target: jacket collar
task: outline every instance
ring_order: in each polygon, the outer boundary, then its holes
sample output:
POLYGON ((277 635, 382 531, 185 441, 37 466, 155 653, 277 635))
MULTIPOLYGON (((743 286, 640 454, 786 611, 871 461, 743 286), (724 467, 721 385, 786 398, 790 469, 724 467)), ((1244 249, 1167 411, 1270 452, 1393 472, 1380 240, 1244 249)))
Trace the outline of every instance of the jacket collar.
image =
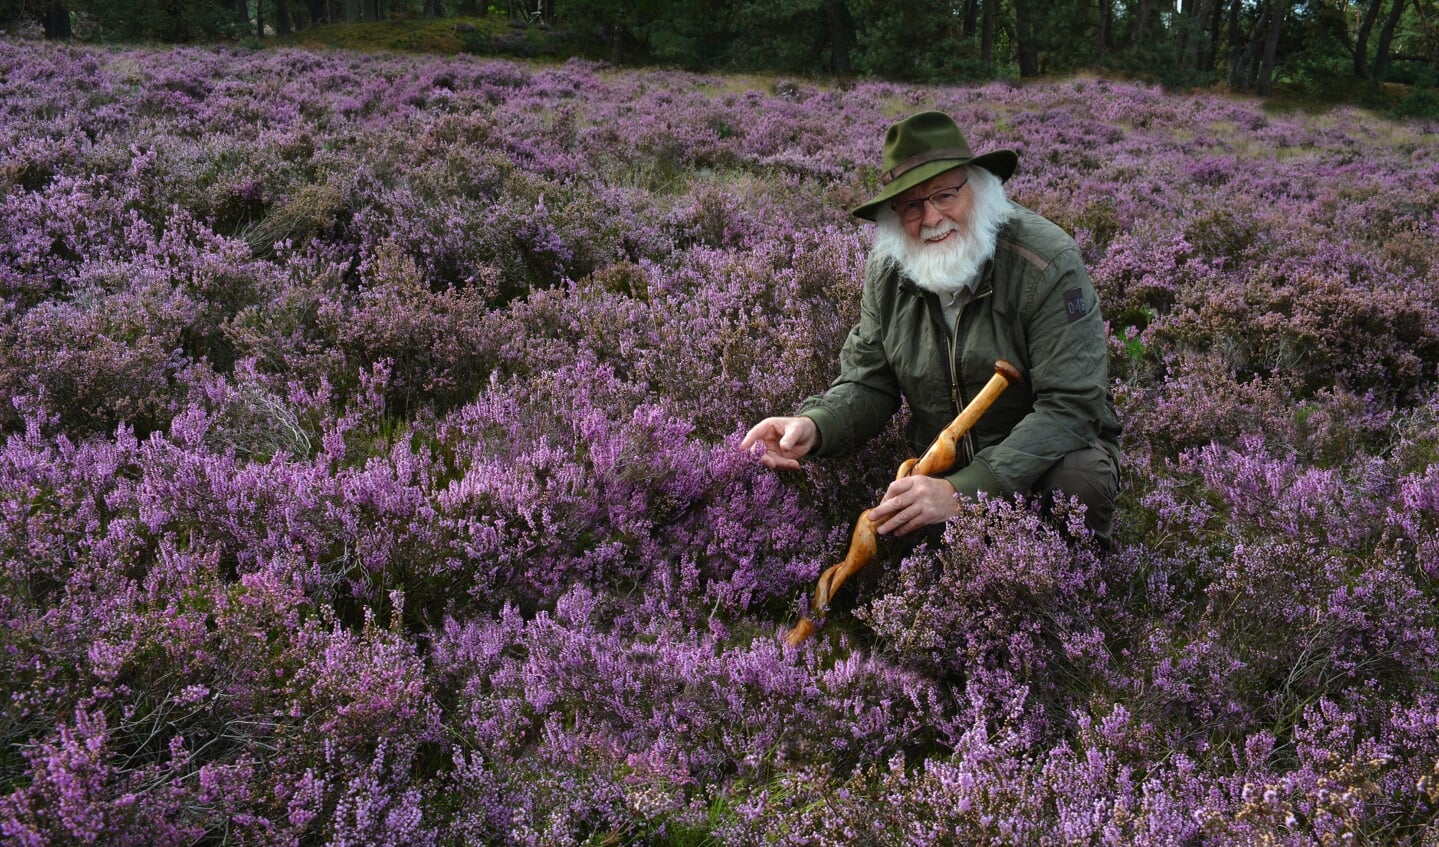
MULTIPOLYGON (((928 295, 927 300, 932 299, 937 307, 938 296, 922 288, 896 263, 891 270, 898 280, 899 287, 907 293, 917 296, 922 296, 928 295)), ((981 268, 978 282, 975 287, 973 299, 978 299, 993 293, 993 269, 994 261, 992 257, 981 268)))

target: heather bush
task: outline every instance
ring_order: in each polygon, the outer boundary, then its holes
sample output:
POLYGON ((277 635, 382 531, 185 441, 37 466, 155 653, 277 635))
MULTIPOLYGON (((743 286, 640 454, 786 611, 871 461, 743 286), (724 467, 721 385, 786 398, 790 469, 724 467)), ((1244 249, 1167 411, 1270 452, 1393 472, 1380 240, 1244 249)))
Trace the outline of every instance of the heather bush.
POLYGON ((803 512, 792 494, 771 479, 756 478, 731 439, 708 448, 687 439, 693 426, 644 401, 643 387, 621 381, 612 369, 588 359, 527 385, 494 386, 442 425, 438 435, 455 453, 456 476, 438 501, 462 540, 464 556, 490 571, 473 583, 476 599, 492 607, 505 598, 528 606, 553 599, 575 581, 634 587, 667 561, 698 569, 689 588, 719 605, 745 607, 792 591, 797 581, 818 571, 814 550, 824 535, 824 528, 801 529, 803 512))
POLYGON ((1096 656, 1093 647, 1105 640, 1098 621, 1107 582, 1098 555, 1084 544, 1083 520, 1066 507, 1060 509, 1052 527, 1032 510, 1006 503, 978 504, 949 525, 939 551, 921 550, 906 557, 891 578, 894 583, 860 613, 888 649, 941 677, 982 679, 1006 694, 1010 688, 1025 689, 1034 700, 1064 711, 1068 686, 1083 691, 1073 678, 1104 673, 1102 650, 1096 656), (1090 671, 1083 666, 1093 660, 1102 665, 1090 671))
POLYGON ((347 363, 386 362, 388 366, 387 405, 402 414, 428 403, 444 409, 472 396, 483 384, 483 376, 493 364, 484 355, 488 346, 485 335, 491 324, 486 318, 486 290, 495 288, 491 272, 489 287, 480 280, 434 293, 414 261, 390 243, 381 245, 375 257, 363 260, 357 270, 359 288, 354 297, 343 301, 330 300, 319 305, 316 317, 320 336, 337 341, 347 363))
POLYGON ((1256 102, 1101 79, 962 88, 741 78, 457 58, 192 48, 100 50, 0 39, 0 835, 8 843, 249 844, 1421 843, 1439 812, 1439 615, 1439 314, 1433 301, 1439 178, 1432 123, 1382 121, 1348 112, 1269 114, 1256 102), (882 130, 898 115, 932 106, 956 113, 976 148, 1020 151, 1010 194, 1075 232, 1103 302, 1125 456, 1114 549, 1094 548, 1075 504, 984 501, 917 545, 885 541, 878 561, 844 588, 818 638, 794 650, 779 637, 904 457, 903 413, 858 455, 776 475, 736 448, 747 426, 825 388, 856 310, 868 233, 845 212, 877 190, 882 130))

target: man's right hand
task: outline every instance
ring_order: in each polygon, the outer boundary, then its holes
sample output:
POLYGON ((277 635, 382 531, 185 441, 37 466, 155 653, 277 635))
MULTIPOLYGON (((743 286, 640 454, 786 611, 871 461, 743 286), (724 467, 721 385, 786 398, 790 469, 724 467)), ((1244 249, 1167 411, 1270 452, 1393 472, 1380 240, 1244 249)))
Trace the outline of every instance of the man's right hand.
POLYGON ((812 418, 803 416, 768 418, 755 425, 746 435, 740 446, 741 451, 749 451, 757 443, 764 445, 764 451, 759 457, 762 464, 773 469, 795 470, 799 468, 798 460, 813 449, 819 434, 812 418))

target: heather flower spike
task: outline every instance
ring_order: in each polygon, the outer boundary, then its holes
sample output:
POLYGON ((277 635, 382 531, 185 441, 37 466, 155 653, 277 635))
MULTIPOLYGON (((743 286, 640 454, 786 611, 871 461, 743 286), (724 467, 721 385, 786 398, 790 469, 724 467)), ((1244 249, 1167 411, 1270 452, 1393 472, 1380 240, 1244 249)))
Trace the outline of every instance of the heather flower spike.
MULTIPOLYGON (((932 476, 948 471, 955 462, 958 441, 979 419, 1008 386, 1023 379, 1021 372, 1007 361, 1000 360, 995 363, 995 373, 980 392, 933 441, 920 458, 906 459, 897 470, 896 480, 912 475, 932 476)), ((795 647, 811 637, 823 623, 834 593, 848 578, 862 569, 873 559, 877 548, 876 524, 867 509, 857 521, 851 537, 850 547, 845 559, 826 570, 818 580, 808 615, 804 615, 786 637, 786 644, 795 647)))

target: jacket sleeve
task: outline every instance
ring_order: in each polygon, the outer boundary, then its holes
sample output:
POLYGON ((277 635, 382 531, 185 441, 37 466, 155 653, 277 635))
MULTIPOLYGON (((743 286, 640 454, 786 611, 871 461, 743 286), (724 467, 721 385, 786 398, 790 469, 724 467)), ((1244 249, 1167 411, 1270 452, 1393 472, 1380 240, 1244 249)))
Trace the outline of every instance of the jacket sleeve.
POLYGON ((901 405, 899 381, 888 363, 883 344, 884 287, 889 283, 881 265, 872 260, 867 268, 859 322, 850 332, 840 352, 840 373, 824 393, 807 398, 800 406, 799 413, 814 420, 821 440, 814 456, 839 456, 852 454, 879 432, 901 405))
POLYGON ((1026 274, 1020 312, 1028 363, 1026 377, 1034 396, 1033 408, 1002 441, 977 453, 976 462, 984 465, 998 490, 993 492, 1007 497, 1016 492, 1028 492, 1038 479, 1065 454, 1086 447, 1101 445, 1101 431, 1108 414, 1108 361, 1104 327, 1097 296, 1077 249, 1072 247, 1058 253, 1044 270, 1032 269, 1026 274))

